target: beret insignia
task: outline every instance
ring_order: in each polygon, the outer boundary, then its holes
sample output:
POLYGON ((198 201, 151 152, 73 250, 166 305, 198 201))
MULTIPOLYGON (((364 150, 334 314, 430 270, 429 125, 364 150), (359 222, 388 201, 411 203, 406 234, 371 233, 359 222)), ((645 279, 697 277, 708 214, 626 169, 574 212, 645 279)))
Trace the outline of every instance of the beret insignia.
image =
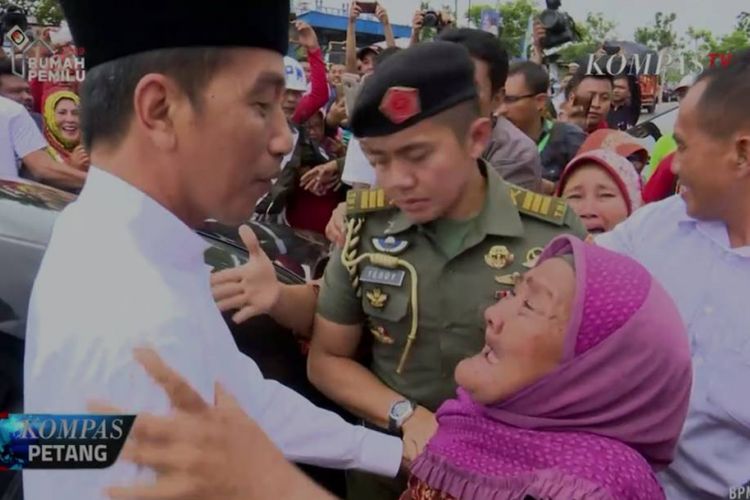
POLYGON ((419 90, 415 88, 403 87, 391 87, 385 94, 382 100, 379 108, 382 114, 388 118, 393 123, 397 125, 402 123, 417 115, 421 112, 421 106, 419 90))

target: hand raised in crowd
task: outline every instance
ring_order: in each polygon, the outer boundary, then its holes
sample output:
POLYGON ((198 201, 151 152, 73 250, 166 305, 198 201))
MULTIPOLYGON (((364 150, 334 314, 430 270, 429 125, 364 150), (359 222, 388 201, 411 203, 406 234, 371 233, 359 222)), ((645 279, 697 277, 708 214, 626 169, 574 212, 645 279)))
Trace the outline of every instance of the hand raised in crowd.
POLYGON ((352 1, 350 4, 349 14, 349 18, 350 22, 354 22, 361 15, 362 11, 360 7, 356 1, 352 1))
MULTIPOLYGON (((110 488, 106 493, 115 500, 136 498, 154 500, 255 500, 271 498, 290 498, 331 499, 329 495, 313 485, 287 461, 262 430, 244 411, 234 397, 217 384, 214 405, 210 407, 182 377, 163 362, 156 352, 150 349, 136 349, 135 358, 165 391, 176 414, 164 417, 146 414, 139 414, 120 458, 151 469, 157 474, 154 483, 110 488)), ((88 410, 97 413, 125 413, 117 409, 100 404, 91 404, 88 410)))
POLYGON ((318 49, 320 48, 317 35, 312 27, 306 22, 300 20, 293 22, 298 33, 298 38, 299 44, 309 50, 318 49))
POLYGON ((404 465, 408 467, 415 458, 424 451, 425 447, 429 441, 437 432, 438 424, 434 414, 428 410, 422 407, 417 407, 414 414, 402 425, 404 449, 404 455, 403 457, 404 465))
POLYGON ((211 283, 214 299, 217 303, 218 308, 223 312, 230 310, 238 310, 231 319, 238 324, 256 316, 269 313, 278 302, 281 294, 281 285, 278 281, 273 264, 261 248, 256 236, 250 227, 244 225, 239 228, 239 234, 249 253, 249 261, 241 266, 216 272, 211 277, 211 283))
POLYGON ((413 17, 412 22, 412 29, 415 31, 421 30, 424 24, 424 13, 421 9, 416 11, 413 17))
POLYGON ((333 189, 340 183, 340 175, 336 160, 314 167, 302 175, 300 185, 304 189, 317 195, 321 196, 333 189))
POLYGON ((74 168, 84 171, 88 171, 90 164, 90 158, 88 154, 82 145, 77 145, 73 151, 70 157, 69 164, 74 168))
POLYGON ((346 235, 346 225, 345 221, 346 203, 342 201, 333 212, 325 230, 325 234, 328 240, 335 244, 339 249, 344 247, 346 235))
MULTIPOLYGON (((586 131, 588 109, 583 103, 586 99, 576 95, 572 101, 566 101, 563 105, 563 112, 559 115, 558 120, 567 123, 573 124, 586 131)), ((588 100, 590 103, 590 98, 588 100)))
POLYGON ((379 19, 380 23, 384 25, 389 24, 389 19, 387 11, 380 3, 378 3, 376 9, 375 16, 379 19))
POLYGON ((326 118, 327 123, 330 127, 335 128, 339 126, 348 119, 345 98, 335 102, 331 107, 326 118))

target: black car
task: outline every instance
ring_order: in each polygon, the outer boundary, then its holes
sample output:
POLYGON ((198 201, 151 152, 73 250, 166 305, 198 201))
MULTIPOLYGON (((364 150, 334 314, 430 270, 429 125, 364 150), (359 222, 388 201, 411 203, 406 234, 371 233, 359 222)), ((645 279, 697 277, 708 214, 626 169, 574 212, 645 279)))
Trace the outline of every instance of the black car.
MULTIPOLYGON (((25 325, 31 290, 57 216, 64 207, 76 199, 74 195, 30 181, 0 179, 0 411, 15 413, 23 411, 23 368, 25 325)), ((275 379, 302 394, 319 406, 343 413, 311 386, 306 377, 306 361, 303 348, 293 334, 266 316, 256 317, 240 325, 230 322, 228 313, 225 318, 240 351, 253 358, 267 378, 275 379)), ((297 231, 285 226, 255 223, 248 223, 257 236, 261 247, 274 263, 279 281, 289 284, 297 284, 321 276, 328 259, 329 245, 325 238, 314 233, 297 231)), ((211 246, 205 253, 206 262, 217 270, 234 267, 247 261, 248 255, 238 236, 237 229, 212 222, 198 232, 211 246)), ((20 499, 20 474, 0 473, 0 500, 20 499), (11 495, 10 487, 18 492, 11 495)), ((314 477, 340 495, 341 473, 310 469, 314 477)))

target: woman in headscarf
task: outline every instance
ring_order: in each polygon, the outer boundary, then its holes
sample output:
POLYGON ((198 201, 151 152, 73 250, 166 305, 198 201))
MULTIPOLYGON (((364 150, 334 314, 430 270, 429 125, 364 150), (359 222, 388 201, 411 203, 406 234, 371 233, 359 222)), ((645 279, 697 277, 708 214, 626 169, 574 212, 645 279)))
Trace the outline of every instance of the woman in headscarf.
POLYGON ((640 177, 632 163, 625 158, 609 150, 599 149, 577 155, 566 167, 561 175, 556 195, 565 199, 575 213, 579 216, 590 233, 595 234, 609 231, 643 205, 641 190, 640 177))
POLYGON ((590 134, 578 150, 578 154, 582 154, 593 150, 600 149, 610 150, 628 159, 633 165, 638 173, 640 174, 649 161, 649 154, 647 149, 628 133, 617 130, 598 130, 590 134))
POLYGON ((80 100, 77 94, 67 89, 58 89, 50 92, 45 98, 43 102, 44 132, 49 145, 48 152, 56 160, 81 170, 88 170, 90 163, 89 156, 81 144, 81 136, 79 110, 80 100))
POLYGON ((437 412, 438 431, 412 465, 410 485, 401 500, 529 500, 595 499, 600 500, 657 500, 665 496, 654 474, 669 465, 685 418, 691 385, 690 353, 684 325, 672 299, 641 265, 629 258, 564 235, 548 245, 535 268, 524 275, 513 292, 486 311, 486 345, 481 353, 458 364, 455 374, 459 387, 457 399, 447 401, 437 412))

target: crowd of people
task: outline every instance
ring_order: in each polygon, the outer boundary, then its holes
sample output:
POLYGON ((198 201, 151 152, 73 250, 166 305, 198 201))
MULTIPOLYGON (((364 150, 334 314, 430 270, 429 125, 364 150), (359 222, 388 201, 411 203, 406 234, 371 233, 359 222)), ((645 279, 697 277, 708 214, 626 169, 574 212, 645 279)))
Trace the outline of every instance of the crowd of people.
POLYGON ((378 500, 723 498, 750 480, 750 406, 742 397, 750 359, 749 314, 744 304, 750 284, 750 52, 738 53, 727 68, 712 68, 680 83, 678 123, 650 151, 625 130, 639 121, 638 86, 626 75, 592 74, 574 64, 555 90, 542 59, 544 30, 535 29, 533 58, 512 63, 497 36, 443 19, 434 41, 422 37, 425 12, 415 13, 410 48, 397 48, 386 9, 379 4, 373 16, 384 25, 385 47, 357 47, 356 22, 363 13, 359 2, 350 5, 344 64, 328 64, 313 27, 290 17, 286 2, 234 5, 232 18, 155 3, 153 16, 136 16, 129 6, 91 0, 62 0, 75 44, 86 49, 87 76, 84 84, 45 85, 16 76, 8 59, 0 61, 0 178, 25 177, 81 194, 59 217, 32 294, 26 340, 25 405, 30 414, 114 410, 90 403, 97 397, 139 417, 122 461, 107 471, 25 471, 26 499, 98 498, 107 486, 111 498, 177 499, 332 498, 286 461, 347 469, 348 498, 378 500), (251 256, 248 264, 211 275, 203 263, 204 244, 194 232, 207 218, 238 225, 253 219, 325 234, 334 250, 321 280, 301 285, 282 285, 248 227, 239 230, 251 256), (228 310, 237 322, 264 313, 309 340, 308 377, 320 392, 359 420, 354 426, 262 376, 255 363, 238 352, 220 313, 228 310), (214 17, 221 30, 199 31, 214 17))

